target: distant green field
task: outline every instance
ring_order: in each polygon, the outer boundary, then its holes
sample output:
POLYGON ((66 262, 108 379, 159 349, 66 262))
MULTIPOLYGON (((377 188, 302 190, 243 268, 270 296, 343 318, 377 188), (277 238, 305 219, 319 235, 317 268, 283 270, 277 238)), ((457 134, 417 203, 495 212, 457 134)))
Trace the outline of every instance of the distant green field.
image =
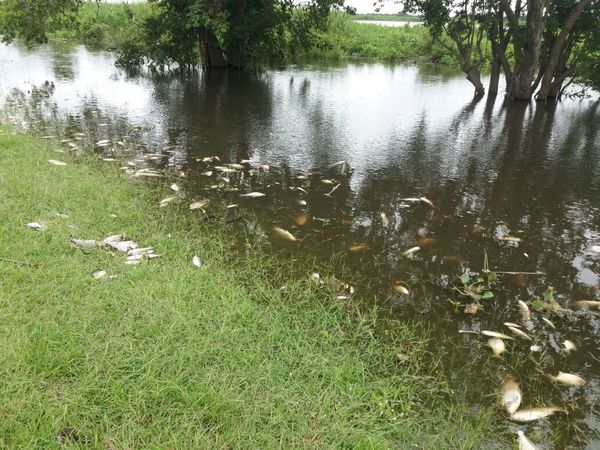
POLYGON ((423 19, 419 16, 410 15, 390 14, 357 14, 353 16, 353 20, 364 20, 387 21, 412 22, 419 22, 423 19))

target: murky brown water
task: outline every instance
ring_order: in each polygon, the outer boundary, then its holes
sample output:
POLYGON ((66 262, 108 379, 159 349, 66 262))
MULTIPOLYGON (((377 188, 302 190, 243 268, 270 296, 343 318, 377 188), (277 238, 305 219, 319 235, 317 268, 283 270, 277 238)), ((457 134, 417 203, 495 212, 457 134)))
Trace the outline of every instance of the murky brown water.
MULTIPOLYGON (((283 258, 309 255, 324 263, 334 256, 349 267, 357 293, 377 296, 378 301, 401 319, 415 316, 430 324, 436 345, 448 354, 441 362, 455 386, 474 405, 495 403, 494 394, 504 376, 512 374, 521 380, 525 406, 554 404, 566 407, 569 413, 524 426, 505 421, 509 430, 521 429, 545 448, 600 448, 600 321, 596 310, 571 310, 574 300, 600 300, 600 207, 600 106, 595 100, 567 100, 555 107, 472 100, 469 86, 460 75, 431 68, 354 63, 331 66, 292 67, 256 74, 216 73, 187 77, 129 77, 113 68, 113 55, 77 47, 70 49, 43 48, 28 52, 16 46, 0 48, 0 98, 9 100, 4 118, 28 127, 49 123, 63 134, 82 132, 86 143, 110 138, 114 143, 103 150, 120 149, 114 142, 125 139, 155 158, 143 161, 185 172, 187 199, 220 197, 258 215, 257 239, 273 240, 273 249, 283 258), (481 274, 486 253, 491 271, 541 272, 545 275, 503 274, 488 288, 495 296, 480 301, 483 307, 475 316, 462 312, 470 300, 459 292, 461 275, 469 270, 481 274), (492 358, 486 337, 458 331, 492 330, 511 334, 504 321, 517 322, 535 340, 508 342, 504 359, 492 358), (251 160, 247 168, 219 179, 220 173, 202 159, 216 154, 223 164, 251 160), (546 377, 559 371, 579 373, 588 383, 580 388, 560 387, 546 377), (275 225, 289 230, 301 241, 291 245, 273 238, 271 228, 275 225), (531 309, 531 321, 523 318, 516 300, 525 301, 531 309), (264 199, 241 199, 240 192, 266 192, 264 199), (576 343, 578 350, 568 355, 561 344, 566 338, 576 343), (403 199, 426 196, 435 206, 403 199), (397 281, 409 290, 408 295, 393 291, 397 281), (401 254, 415 245, 421 249, 408 257, 401 254), (554 310, 537 310, 545 303, 554 301, 554 310), (543 315, 554 323, 556 331, 541 320, 543 315), (531 344, 541 345, 541 352, 531 352, 531 344), (331 167, 342 159, 348 164, 331 167), (265 163, 270 171, 257 169, 265 163), (213 176, 200 175, 212 169, 213 176)), ((499 407, 498 421, 507 417, 499 407)))

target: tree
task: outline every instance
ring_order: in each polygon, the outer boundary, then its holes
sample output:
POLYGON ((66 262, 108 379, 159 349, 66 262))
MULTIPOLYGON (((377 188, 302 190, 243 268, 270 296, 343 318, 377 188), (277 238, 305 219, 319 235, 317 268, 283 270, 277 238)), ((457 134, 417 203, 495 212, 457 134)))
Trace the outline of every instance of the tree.
POLYGON ((0 4, 0 35, 2 35, 2 42, 8 43, 16 38, 20 38, 29 46, 47 41, 48 33, 74 24, 77 11, 83 0, 3 0, 0 4))

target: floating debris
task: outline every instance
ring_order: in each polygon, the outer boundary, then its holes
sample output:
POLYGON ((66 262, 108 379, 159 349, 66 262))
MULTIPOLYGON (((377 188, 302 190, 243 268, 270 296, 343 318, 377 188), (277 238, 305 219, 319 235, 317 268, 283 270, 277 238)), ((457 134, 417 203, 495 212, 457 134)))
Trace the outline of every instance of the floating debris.
POLYGON ((342 184, 338 184, 332 188, 329 192, 324 195, 330 197, 332 197, 331 196, 341 185, 342 184))
POLYGON ((103 270, 97 270, 92 273, 93 278, 95 279, 99 279, 105 277, 107 274, 107 272, 103 270))
POLYGON ((494 337, 502 339, 514 340, 514 338, 505 334, 493 331, 485 330, 481 331, 481 335, 482 334, 489 337, 494 337))
POLYGON ((519 385, 514 378, 508 376, 504 381, 501 387, 501 404, 506 410, 509 414, 514 414, 518 409, 521 403, 522 399, 522 393, 520 389, 519 385))
POLYGON ((192 264, 198 268, 200 268, 202 264, 202 260, 196 255, 194 255, 192 259, 192 264))
POLYGON ((249 192, 251 193, 241 194, 240 197, 253 198, 258 198, 266 196, 266 194, 259 192, 249 192))
POLYGON ((67 164, 66 162, 58 160, 50 159, 48 160, 47 160, 50 164, 58 166, 66 166, 67 164))
POLYGON ((89 239, 91 240, 76 239, 74 238, 70 240, 71 243, 76 246, 82 248, 91 248, 95 247, 97 241, 89 239))
POLYGON ((211 201, 208 199, 202 199, 204 200, 197 201, 190 204, 188 208, 191 210, 202 209, 211 201))
POLYGON ((163 199, 159 202, 159 206, 162 207, 164 207, 178 198, 178 196, 170 196, 163 199))
POLYGON ((467 305, 466 305, 463 311, 466 314, 470 314, 474 315, 475 314, 479 311, 480 307, 480 306, 478 303, 474 302, 467 305))
POLYGON ((554 382, 573 387, 577 387, 585 385, 586 381, 580 376, 574 374, 561 372, 559 370, 557 376, 549 376, 554 382))
POLYGON ((31 222, 33 223, 28 223, 26 226, 30 229, 38 231, 43 229, 43 225, 41 223, 35 222, 31 222))
POLYGON ((551 406, 553 407, 543 407, 520 410, 510 415, 510 420, 520 422, 529 422, 538 420, 552 415, 557 412, 562 412, 566 413, 566 411, 562 408, 551 406))
POLYGON ((576 347, 575 343, 570 340, 565 340, 564 342, 563 340, 563 345, 567 354, 568 354, 573 351, 576 351, 577 349, 577 345, 576 347))
POLYGON ((517 335, 518 336, 526 340, 533 341, 533 339, 526 333, 518 328, 512 327, 508 327, 510 331, 517 335))
POLYGON ((502 353, 506 351, 506 347, 504 341, 501 339, 497 337, 492 337, 487 341, 487 345, 491 348, 494 355, 496 357, 500 358, 502 353))
POLYGON ((409 257, 413 255, 421 249, 419 246, 415 246, 401 253, 401 256, 405 257, 409 257))
POLYGON ((276 236, 282 239, 292 241, 296 241, 297 239, 288 231, 279 227, 274 227, 273 229, 274 231, 276 236))
POLYGON ((518 429, 517 433, 518 437, 519 450, 540 450, 540 448, 534 444, 525 436, 523 431, 518 429))

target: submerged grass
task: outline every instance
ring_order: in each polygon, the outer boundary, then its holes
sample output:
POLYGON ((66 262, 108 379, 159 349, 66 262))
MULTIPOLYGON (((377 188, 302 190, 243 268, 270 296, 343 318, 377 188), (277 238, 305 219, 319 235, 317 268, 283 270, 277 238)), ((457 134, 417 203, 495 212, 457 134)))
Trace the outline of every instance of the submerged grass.
POLYGON ((127 180, 118 170, 91 157, 75 160, 53 152, 54 144, 0 128, 0 345, 0 445, 5 448, 251 448, 482 448, 494 427, 490 410, 469 412, 452 398, 435 366, 436 355, 424 358, 425 330, 413 324, 397 323, 386 327, 385 339, 380 336, 381 322, 376 314, 358 310, 303 277, 290 277, 293 265, 276 260, 250 245, 239 246, 225 223, 199 223, 196 216, 182 206, 156 207, 165 187, 127 180), (96 239, 121 232, 152 248, 163 257, 134 266, 125 266, 123 256, 98 248, 83 251, 69 245, 69 237, 96 239), (409 363, 399 366, 394 355, 399 351, 409 355, 409 363), (106 269, 108 276, 96 281, 91 274, 95 269, 106 269), (205 262, 199 270, 190 262, 195 253, 205 262), (42 222, 43 231, 27 229, 27 222, 42 222), (49 165, 48 159, 65 159, 67 166, 49 165))

